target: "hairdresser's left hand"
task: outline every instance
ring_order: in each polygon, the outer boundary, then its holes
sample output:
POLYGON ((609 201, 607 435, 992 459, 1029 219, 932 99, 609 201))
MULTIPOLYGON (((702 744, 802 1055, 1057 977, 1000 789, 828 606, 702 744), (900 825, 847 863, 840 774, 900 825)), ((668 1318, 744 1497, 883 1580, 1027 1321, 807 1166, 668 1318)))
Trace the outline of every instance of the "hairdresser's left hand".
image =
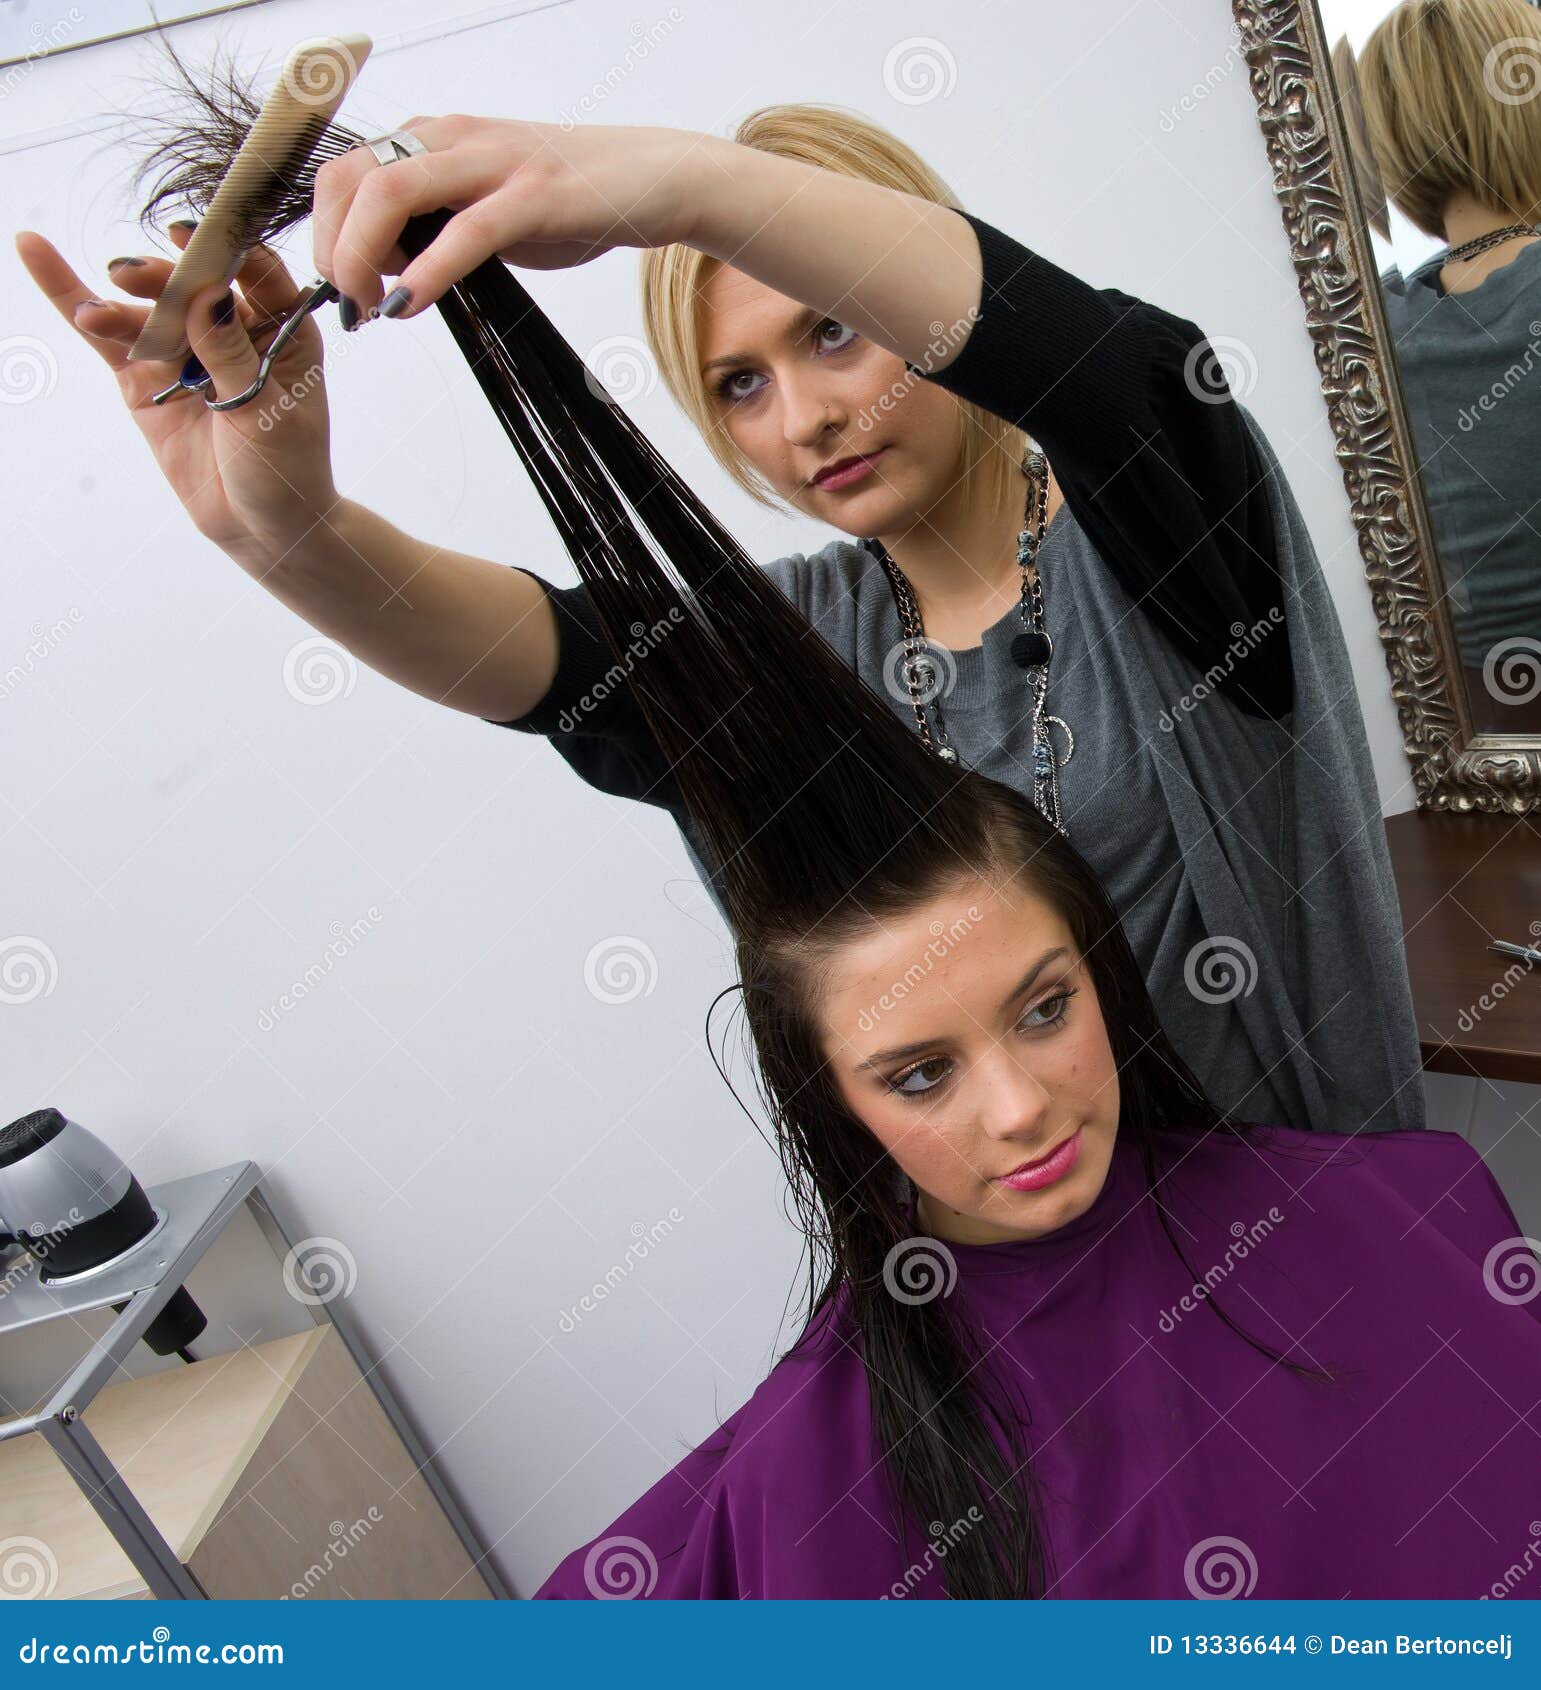
POLYGON ((646 247, 669 245, 688 233, 693 183, 712 138, 689 131, 662 127, 576 126, 453 115, 415 118, 404 124, 430 151, 381 166, 367 149, 356 148, 319 166, 314 193, 313 237, 315 269, 367 314, 392 290, 386 276, 410 290, 410 301, 392 316, 415 316, 494 253, 511 265, 542 269, 576 267, 617 246, 646 247), (438 239, 410 262, 396 240, 409 217, 446 208, 455 212, 438 239))

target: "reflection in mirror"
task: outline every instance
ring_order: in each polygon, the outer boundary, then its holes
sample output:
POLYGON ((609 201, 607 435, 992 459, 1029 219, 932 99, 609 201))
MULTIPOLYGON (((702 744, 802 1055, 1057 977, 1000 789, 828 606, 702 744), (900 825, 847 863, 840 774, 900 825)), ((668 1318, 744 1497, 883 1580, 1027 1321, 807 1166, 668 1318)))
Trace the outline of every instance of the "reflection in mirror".
POLYGON ((1449 612, 1475 733, 1528 738, 1541 734, 1541 11, 1524 0, 1320 0, 1320 10, 1376 260, 1393 362, 1415 444, 1438 562, 1430 592, 1449 612))

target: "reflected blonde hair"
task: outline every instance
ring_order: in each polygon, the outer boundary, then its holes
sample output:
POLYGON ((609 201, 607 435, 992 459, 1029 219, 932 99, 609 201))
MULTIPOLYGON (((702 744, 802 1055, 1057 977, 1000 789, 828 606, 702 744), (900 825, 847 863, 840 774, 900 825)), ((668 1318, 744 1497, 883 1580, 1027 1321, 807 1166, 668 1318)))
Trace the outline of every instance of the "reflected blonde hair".
MULTIPOLYGON (((701 291, 720 261, 689 246, 676 244, 643 251, 640 278, 645 339, 670 394, 699 430, 710 451, 735 482, 758 503, 774 509, 791 510, 729 436, 701 370, 701 291)), ((884 128, 844 108, 819 102, 764 106, 743 119, 732 137, 736 143, 961 209, 950 188, 910 147, 884 128)), ((976 404, 958 399, 962 427, 958 472, 964 500, 983 499, 995 508, 1011 500, 1021 486, 1020 464, 1029 439, 1025 432, 976 404)))
POLYGON ((1445 240, 1445 208, 1453 193, 1466 192, 1496 212, 1527 222, 1541 221, 1541 14, 1524 0, 1403 0, 1371 33, 1359 57, 1358 74, 1369 141, 1379 163, 1390 199, 1423 233, 1445 240))

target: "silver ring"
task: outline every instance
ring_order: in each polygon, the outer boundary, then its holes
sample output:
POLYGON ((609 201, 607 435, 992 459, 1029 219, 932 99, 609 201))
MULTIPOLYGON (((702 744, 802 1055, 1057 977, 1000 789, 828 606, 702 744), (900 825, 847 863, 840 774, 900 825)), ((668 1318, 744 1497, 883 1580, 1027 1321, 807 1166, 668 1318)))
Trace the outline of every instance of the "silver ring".
POLYGON ((429 150, 419 138, 405 130, 395 130, 356 144, 355 148, 364 147, 370 150, 380 164, 388 164, 404 157, 426 154, 429 150))

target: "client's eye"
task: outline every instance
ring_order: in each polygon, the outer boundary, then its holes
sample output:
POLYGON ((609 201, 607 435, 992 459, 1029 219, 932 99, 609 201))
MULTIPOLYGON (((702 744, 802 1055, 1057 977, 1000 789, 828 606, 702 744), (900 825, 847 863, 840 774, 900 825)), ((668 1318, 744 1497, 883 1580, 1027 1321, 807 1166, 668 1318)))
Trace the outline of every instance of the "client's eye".
MULTIPOLYGON (((908 1087, 907 1082, 912 1078, 925 1075, 928 1070, 947 1067, 947 1059, 938 1057, 927 1059, 911 1068, 896 1082, 890 1082, 894 1090, 902 1095, 915 1096, 936 1088, 934 1084, 921 1087, 908 1087)), ((944 1076, 938 1075, 936 1084, 944 1076)))
MULTIPOLYGON (((927 1095, 946 1081, 951 1065, 946 1057, 933 1057, 921 1061, 886 1083, 896 1094, 912 1098, 927 1095), (943 1070, 928 1085, 911 1086, 908 1081, 939 1069, 943 1070)), ((1076 995, 1078 988, 1067 987, 1042 1000, 1017 1023, 1019 1031, 1039 1032, 1061 1026, 1066 1019, 1070 1000, 1076 995)))

